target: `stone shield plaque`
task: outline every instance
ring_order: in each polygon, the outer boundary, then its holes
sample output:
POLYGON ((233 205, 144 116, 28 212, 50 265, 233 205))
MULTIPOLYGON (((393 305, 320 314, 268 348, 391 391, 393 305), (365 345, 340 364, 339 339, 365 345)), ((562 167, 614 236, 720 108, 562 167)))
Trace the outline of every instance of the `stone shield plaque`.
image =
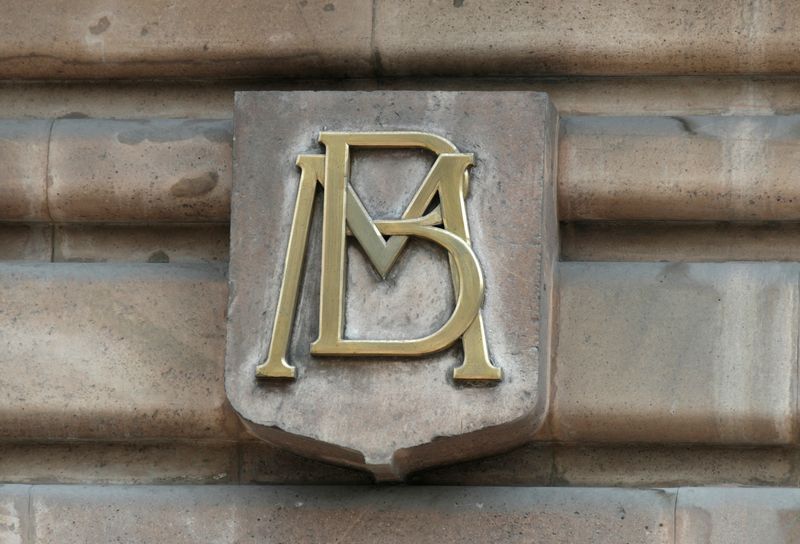
POLYGON ((236 93, 226 390, 231 404, 254 435, 302 455, 369 470, 380 480, 396 480, 415 470, 504 451, 530 440, 546 412, 554 265, 558 251, 553 178, 557 117, 546 95, 529 92, 445 92, 411 91, 339 92, 283 91, 236 93))

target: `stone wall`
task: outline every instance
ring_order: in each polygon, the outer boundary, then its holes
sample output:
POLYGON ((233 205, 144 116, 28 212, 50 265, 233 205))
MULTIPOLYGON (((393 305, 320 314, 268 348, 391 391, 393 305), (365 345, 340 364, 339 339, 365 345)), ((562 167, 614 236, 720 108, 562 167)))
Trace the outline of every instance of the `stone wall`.
POLYGON ((316 1, 177 4, 150 0, 134 3, 74 1, 6 4, 0 27, 0 483, 0 542, 183 542, 232 542, 245 540, 350 541, 733 542, 795 542, 800 534, 800 438, 798 434, 800 191, 794 168, 800 149, 800 11, 792 2, 686 2, 316 1), (233 91, 264 89, 536 90, 548 93, 561 117, 557 174, 561 248, 557 318, 547 417, 528 445, 505 454, 415 473, 403 487, 376 486, 365 473, 304 459, 261 442, 245 431, 226 399, 223 384, 232 155, 233 91))

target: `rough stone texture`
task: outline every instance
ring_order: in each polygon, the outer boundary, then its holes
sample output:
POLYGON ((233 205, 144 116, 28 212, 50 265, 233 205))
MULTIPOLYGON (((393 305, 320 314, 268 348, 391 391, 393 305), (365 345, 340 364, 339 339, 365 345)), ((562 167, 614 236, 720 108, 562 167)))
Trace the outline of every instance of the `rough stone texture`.
POLYGON ((52 259, 53 244, 53 226, 46 224, 10 224, 0 224, 0 261, 43 261, 48 262, 52 259))
POLYGON ((346 1, 308 0, 292 4, 280 1, 232 0, 220 11, 219 4, 209 2, 175 3, 159 0, 120 3, 108 0, 74 0, 55 9, 52 4, 8 4, 0 24, 0 77, 7 79, 119 78, 253 76, 351 77, 370 73, 371 0, 350 0, 346 1))
POLYGON ((800 489, 765 489, 687 488, 679 490, 676 514, 676 543, 733 544, 750 544, 756 542, 775 544, 790 544, 800 541, 800 489))
POLYGON ((0 264, 0 438, 27 439, 133 439, 175 437, 219 437, 236 436, 235 419, 227 406, 222 383, 226 289, 223 270, 210 266, 138 264, 0 264))
POLYGON ((546 486, 551 485, 553 469, 553 447, 541 444, 528 444, 510 452, 485 458, 424 470, 411 475, 409 481, 415 484, 438 485, 480 485, 501 486, 505 485, 546 486))
POLYGON ((753 3, 733 3, 722 0, 695 3, 684 0, 677 2, 547 2, 438 0, 434 2, 377 1, 363 0, 336 1, 312 0, 295 3, 235 0, 220 11, 217 4, 207 1, 178 6, 161 0, 130 3, 78 0, 63 6, 57 13, 48 5, 8 5, 0 25, 0 75, 3 79, 253 77, 345 77, 381 75, 603 75, 798 74, 800 63, 795 54, 800 11, 790 0, 753 3))
POLYGON ((33 490, 34 540, 37 544, 123 541, 129 543, 149 542, 194 543, 264 541, 270 542, 429 543, 485 542, 534 543, 673 543, 673 517, 675 493, 669 490, 630 490, 608 489, 403 487, 172 486, 90 487, 76 486, 35 486, 33 490))
POLYGON ((424 78, 293 80, 267 81, 148 81, 68 82, 0 81, 0 118, 43 118, 80 117, 126 119, 178 118, 223 119, 232 117, 234 91, 307 89, 328 90, 373 90, 377 89, 539 91, 549 95, 560 115, 731 115, 763 115, 800 113, 800 78, 735 77, 711 77, 697 76, 690 79, 677 77, 551 78, 424 78))
POLYGON ((386 75, 517 75, 534 74, 622 76, 634 74, 795 74, 800 66, 795 51, 800 20, 800 7, 788 0, 761 3, 733 3, 723 0, 716 0, 700 3, 683 0, 676 2, 584 2, 577 0, 555 2, 440 0, 425 3, 379 0, 376 5, 374 37, 380 73, 386 75))
POLYGON ((318 484, 368 484, 373 482, 372 476, 364 472, 348 468, 320 462, 299 456, 263 442, 246 442, 241 445, 240 467, 240 482, 245 483, 272 484, 318 484))
POLYGON ((571 261, 659 261, 682 262, 772 261, 800 262, 800 223, 791 222, 738 223, 645 222, 577 222, 562 224, 560 232, 561 259, 571 261))
MULTIPOLYGON (((0 482, 24 484, 221 484, 228 483, 294 485, 347 485, 372 483, 374 478, 365 472, 308 459, 251 438, 240 441, 191 440, 120 442, 84 441, 54 442, 0 442, 0 482)), ((477 460, 424 470, 408 476, 411 485, 664 487, 691 486, 797 486, 800 481, 800 451, 795 447, 768 447, 674 446, 654 445, 645 447, 628 445, 590 446, 532 443, 507 453, 477 460)))
POLYGON ((29 512, 29 498, 30 486, 14 485, 0 485, 0 541, 4 544, 28 544, 31 527, 29 512))
POLYGON ((165 542, 184 543, 264 541, 275 542, 383 542, 446 543, 455 542, 598 543, 730 544, 759 542, 790 544, 799 539, 800 490, 783 488, 759 489, 715 487, 656 490, 592 488, 349 487, 283 486, 144 486, 0 485, 0 535, 4 542, 24 544, 103 542, 165 542))
POLYGON ((640 447, 620 445, 608 447, 554 447, 554 470, 552 485, 591 486, 669 487, 687 485, 792 485, 798 481, 795 466, 798 459, 797 450, 778 447, 768 448, 676 447, 640 447))
POLYGON ((57 262, 140 262, 163 263, 205 262, 228 261, 229 227, 225 225, 153 226, 81 225, 61 225, 55 226, 53 260, 57 262))
POLYGON ((233 444, 179 443, 115 443, 111 442, 21 443, 0 443, 0 481, 8 483, 108 484, 237 483, 239 478, 237 446, 233 444))
MULTIPOLYGON (((800 158, 800 115, 741 116, 605 117, 584 115, 565 118, 559 145, 559 201, 561 221, 623 220, 636 221, 800 221, 800 192, 794 178, 794 166, 800 158)), ((154 119, 134 121, 73 119, 56 121, 50 155, 50 186, 45 196, 41 178, 47 157, 27 152, 28 135, 49 126, 45 121, 0 122, 15 127, 0 144, 17 151, 8 158, 13 183, 0 181, 7 205, 0 204, 0 221, 48 221, 47 199, 56 222, 225 222, 229 219, 231 176, 231 121, 175 120, 154 119), (26 171, 40 169, 38 182, 31 184, 18 183, 17 171, 26 171), (37 198, 43 208, 37 212, 20 212, 23 203, 31 204, 37 198)), ((480 88, 509 88, 508 83, 491 86, 484 81, 480 88)), ((530 88, 529 82, 515 88, 530 88)), ((46 134, 40 147, 46 149, 46 134)))
POLYGON ((800 158, 800 116, 692 117, 572 117, 564 120, 559 146, 559 217, 561 221, 582 220, 690 220, 709 221, 800 220, 800 210, 794 166, 800 158))
MULTIPOLYGON (((0 80, 0 118, 84 118, 127 120, 140 119, 231 119, 233 112, 234 92, 248 90, 288 90, 292 89, 369 90, 378 88, 381 84, 374 79, 314 79, 310 75, 308 79, 253 80, 246 79, 173 81, 157 80, 64 81, 16 81, 0 80)), ((798 87, 790 85, 783 96, 785 100, 791 100, 791 92, 798 87)))
POLYGON ((555 439, 571 442, 627 442, 765 444, 785 444, 794 441, 798 312, 798 265, 771 263, 688 264, 676 263, 562 263, 560 267, 560 309, 558 346, 554 361, 550 429, 555 439))
MULTIPOLYGON (((557 229, 551 203, 551 147, 557 122, 546 96, 536 93, 344 92, 279 92, 237 94, 236 121, 236 187, 233 204, 226 390, 234 408, 258 435, 299 453, 370 469, 381 478, 397 478, 417 468, 506 450, 527 440, 540 422, 546 403, 551 278, 557 229), (265 357, 276 305, 299 176, 294 163, 297 154, 320 150, 315 140, 323 126, 328 130, 427 130, 448 138, 463 152, 476 152, 467 206, 473 248, 479 258, 488 287, 483 309, 490 352, 506 376, 496 387, 456 387, 449 377, 461 359, 453 348, 421 361, 322 361, 310 358, 308 347, 315 334, 318 303, 319 256, 310 250, 290 355, 299 372, 294 383, 257 383, 254 369, 265 357)), ((386 289, 353 246, 349 252, 347 332, 356 337, 388 337, 399 332, 376 325, 382 317, 389 323, 409 323, 425 331, 400 329, 402 334, 431 332, 452 295, 445 259, 413 243, 389 276, 396 289, 386 289), (423 306, 409 307, 408 292, 432 301, 423 306), (361 294, 368 304, 356 311, 361 294)), ((421 181, 428 164, 409 155, 366 154, 353 164, 353 184, 373 214, 397 218, 421 181), (392 165, 381 171, 381 159, 392 165), (392 185, 377 182, 392 178, 392 185)), ((319 208, 308 248, 320 247, 319 208)))
POLYGON ((0 120, 0 202, 0 220, 9 221, 45 221, 49 219, 47 208, 46 191, 46 179, 49 133, 52 121, 43 120, 0 120))
POLYGON ((56 121, 52 132, 48 178, 48 197, 51 215, 55 221, 80 222, 155 222, 226 221, 229 215, 231 174, 230 170, 232 137, 230 121, 175 120, 127 121, 67 119, 56 121))

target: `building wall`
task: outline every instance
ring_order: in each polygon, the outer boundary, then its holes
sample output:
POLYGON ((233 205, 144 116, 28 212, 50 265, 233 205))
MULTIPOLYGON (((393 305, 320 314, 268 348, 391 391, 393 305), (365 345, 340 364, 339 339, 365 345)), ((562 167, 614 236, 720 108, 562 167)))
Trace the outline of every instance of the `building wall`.
POLYGON ((800 269, 800 188, 794 168, 800 149, 800 9, 792 2, 569 2, 322 0, 209 3, 72 1, 4 4, 0 29, 0 483, 0 542, 130 542, 339 541, 742 542, 796 542, 800 507, 797 391, 800 269), (378 486, 364 473, 296 457, 247 434, 226 399, 223 382, 234 91, 261 89, 431 89, 532 90, 548 92, 561 117, 557 174, 561 248, 557 327, 546 422, 521 450, 413 474, 405 486, 378 486))

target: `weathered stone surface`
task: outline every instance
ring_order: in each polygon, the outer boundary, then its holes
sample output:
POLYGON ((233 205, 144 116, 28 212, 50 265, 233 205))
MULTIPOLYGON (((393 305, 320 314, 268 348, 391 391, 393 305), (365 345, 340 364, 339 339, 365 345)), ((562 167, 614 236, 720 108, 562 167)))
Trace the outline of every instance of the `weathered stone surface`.
POLYGON ((132 3, 120 3, 107 0, 75 0, 54 11, 51 5, 8 4, 0 24, 0 76, 4 79, 132 78, 174 77, 261 76, 350 77, 370 74, 372 8, 370 0, 349 0, 345 2, 311 0, 295 3, 276 1, 233 0, 221 11, 218 4, 209 2, 178 4, 162 0, 149 0, 132 3))
POLYGON ((757 448, 689 447, 639 447, 627 445, 604 447, 577 447, 563 446, 554 448, 554 471, 552 485, 589 486, 669 487, 689 485, 695 486, 710 485, 790 485, 798 480, 794 466, 798 459, 798 451, 783 447, 757 448))
POLYGON ((799 220, 800 216, 794 166, 800 158, 800 116, 691 117, 600 117, 580 116, 565 119, 559 143, 559 219, 563 221, 578 220, 691 220, 708 221, 799 220))
POLYGON ((165 120, 131 121, 65 119, 55 121, 50 148, 48 201, 52 218, 57 221, 74 222, 156 222, 225 221, 229 215, 230 197, 232 135, 230 121, 194 120, 165 120))
MULTIPOLYGON (((191 440, 116 442, 93 441, 45 442, 0 442, 0 482, 22 484, 222 484, 226 483, 294 485, 367 484, 374 480, 365 472, 304 458, 268 444, 247 439, 239 441, 191 440)), ((566 445, 533 443, 501 455, 420 471, 409 476, 409 484, 418 485, 499 486, 568 486, 667 487, 711 485, 796 486, 800 481, 800 450, 794 447, 776 447, 666 446, 662 445, 638 446, 620 444, 604 446, 566 445)))
POLYGON ((551 430, 555 439, 572 442, 644 442, 673 443, 784 444, 794 441, 798 310, 798 266, 772 263, 689 264, 673 263, 561 263, 560 268, 560 307, 558 348, 554 363, 554 394, 551 405, 551 430))
POLYGON ((560 231, 561 259, 573 261, 658 261, 683 262, 771 261, 800 262, 800 223, 790 222, 731 223, 681 222, 638 222, 594 221, 562 224, 560 231))
POLYGON ((0 541, 4 544, 28 544, 31 527, 31 522, 29 514, 29 498, 30 486, 12 485, 0 485, 0 541))
POLYGON ((506 485, 547 486, 552 482, 554 448, 548 445, 535 443, 526 445, 509 452, 489 457, 421 471, 410 476, 409 481, 415 484, 434 485, 479 485, 502 486, 506 485))
POLYGON ((697 543, 718 544, 750 544, 756 542, 775 544, 790 544, 800 541, 800 490, 782 488, 760 489, 698 488, 679 489, 676 513, 676 543, 681 544, 697 543))
POLYGON ((0 24, 0 75, 3 79, 254 77, 344 77, 382 75, 612 75, 797 74, 800 69, 795 50, 800 11, 790 0, 748 4, 732 3, 720 0, 692 3, 685 0, 671 3, 557 2, 488 1, 376 2, 375 14, 370 0, 346 1, 309 0, 302 3, 234 1, 221 13, 211 1, 195 2, 190 6, 170 4, 164 0, 151 0, 129 4, 82 0, 72 2, 57 14, 44 5, 9 5, 0 24))
POLYGON ((697 76, 690 79, 678 77, 548 78, 544 77, 516 78, 417 78, 365 79, 305 79, 253 82, 246 80, 181 81, 147 80, 92 82, 50 81, 0 81, 0 115, 4 118, 45 118, 78 117, 124 119, 186 118, 223 119, 232 117, 234 91, 309 89, 324 90, 367 90, 384 89, 520 91, 534 90, 548 93, 560 115, 613 115, 620 116, 643 115, 767 115, 800 113, 800 79, 790 78, 697 76))
MULTIPOLYGON (((381 85, 375 79, 318 79, 309 75, 310 79, 252 80, 247 79, 190 81, 144 80, 74 81, 63 80, 40 81, 0 80, 0 117, 25 119, 36 118, 88 118, 126 120, 177 119, 231 119, 233 112, 234 92, 249 90, 288 90, 292 89, 368 90, 376 89, 381 85)), ((787 87, 782 96, 783 100, 791 100, 791 92, 800 85, 787 87)))
POLYGON ((381 0, 376 3, 374 38, 381 73, 387 75, 586 75, 617 76, 657 74, 789 74, 798 72, 800 62, 795 54, 797 32, 800 27, 800 7, 788 0, 745 4, 716 0, 699 3, 682 0, 678 2, 583 2, 579 0, 539 2, 496 0, 478 2, 458 0, 421 3, 381 0))
POLYGON ((59 225, 54 227, 54 241, 53 260, 57 262, 124 262, 179 263, 228 261, 229 227, 225 225, 183 225, 179 226, 161 225, 156 226, 104 225, 59 225))
MULTIPOLYGON (((800 191, 794 180, 794 166, 800 157, 800 115, 651 117, 647 116, 610 117, 582 115, 565 118, 559 150, 559 187, 560 219, 564 221, 800 221, 800 191)), ((229 220, 231 173, 231 133, 229 121, 177 120, 152 119, 133 121, 69 119, 56 121, 50 161, 51 187, 44 193, 48 121, 6 121, 7 140, 0 139, 0 153, 9 148, 10 177, 0 183, 6 205, 0 204, 0 221, 49 221, 48 199, 54 220, 64 222, 224 222, 229 220), (30 134, 42 139, 28 153, 30 134)), ((485 82, 472 86, 489 89, 529 89, 532 83, 485 82)), ((568 89, 550 84, 565 102, 581 99, 562 96, 568 89)), ((769 242, 760 245, 769 259, 769 242)), ((632 232, 642 236, 647 234, 634 228, 632 232)), ((711 244, 721 250, 725 245, 711 244)))
POLYGON ((12 224, 8 223, 0 225, 0 261, 40 261, 49 262, 52 257, 53 245, 52 226, 44 223, 35 224, 12 224))
POLYGON ((194 438, 236 436, 235 419, 228 408, 223 389, 224 318, 226 293, 223 269, 209 265, 81 264, 0 264, 0 438, 27 439, 133 439, 179 437, 194 438))
POLYGON ((184 486, 34 486, 33 491, 34 538, 37 544, 55 543, 64 544, 104 541, 194 543, 261 541, 274 542, 316 542, 448 544, 465 542, 556 543, 594 542, 598 544, 623 542, 673 544, 674 491, 665 490, 522 488, 390 487, 184 486))
POLYGON ((571 543, 577 542, 614 543, 736 544, 757 542, 795 543, 800 535, 797 520, 800 507, 800 490, 784 488, 746 488, 714 487, 661 490, 590 488, 351 487, 223 486, 38 486, 0 485, 1 536, 10 543, 147 542, 236 542, 250 540, 305 542, 325 542, 343 538, 349 542, 389 542, 442 543, 476 541, 571 543), (32 496, 30 517, 28 513, 28 494, 32 496))
MULTIPOLYGON (((671 77, 552 78, 539 81, 521 81, 517 79, 505 85, 529 85, 550 95, 560 115, 614 115, 618 116, 647 115, 681 116, 690 115, 773 115, 795 114, 800 112, 800 80, 793 78, 738 77, 706 77, 699 75, 693 78, 671 77)), ((484 79, 477 80, 489 85, 491 80, 484 79)), ((502 84, 494 80, 495 89, 502 84)), ((453 79, 442 79, 445 83, 453 79)))
POLYGON ((47 207, 46 190, 46 179, 49 133, 52 122, 47 120, 25 120, 0 120, 0 191, 0 221, 45 221, 49 219, 47 207))
POLYGON ((335 484, 368 484, 373 482, 373 478, 365 472, 321 462, 296 455, 292 453, 263 442, 246 442, 241 444, 240 469, 240 481, 244 483, 305 485, 310 484, 322 485, 335 484))
POLYGON ((237 444, 193 443, 172 442, 168 443, 154 443, 150 441, 140 443, 88 442, 50 443, 10 442, 0 443, 0 481, 10 483, 93 484, 176 484, 236 483, 239 479, 237 444))
MULTIPOLYGON (((381 478, 397 478, 417 468, 507 450, 529 439, 543 415, 546 398, 551 281, 557 231, 552 204, 551 149, 557 121, 545 95, 535 93, 401 92, 298 92, 244 93, 236 97, 236 183, 233 204, 226 387, 232 406, 258 435, 301 454, 370 469, 381 478), (466 207, 473 247, 481 263, 487 288, 483 311, 490 353, 506 375, 496 387, 455 386, 451 381, 452 369, 462 361, 454 348, 422 360, 348 361, 312 358, 308 352, 318 318, 320 209, 312 222, 310 247, 290 357, 298 369, 298 379, 291 383, 257 383, 254 368, 264 360, 276 307, 299 175, 294 164, 298 153, 320 152, 316 140, 321 130, 422 130, 450 138, 462 152, 476 152, 466 207)), ((400 338, 433 332, 450 313, 451 282, 444 256, 413 242, 385 283, 380 282, 358 250, 351 246, 345 333, 351 338, 400 338)), ((418 155, 372 150, 353 162, 352 182, 372 216, 398 218, 431 164, 418 155)))

